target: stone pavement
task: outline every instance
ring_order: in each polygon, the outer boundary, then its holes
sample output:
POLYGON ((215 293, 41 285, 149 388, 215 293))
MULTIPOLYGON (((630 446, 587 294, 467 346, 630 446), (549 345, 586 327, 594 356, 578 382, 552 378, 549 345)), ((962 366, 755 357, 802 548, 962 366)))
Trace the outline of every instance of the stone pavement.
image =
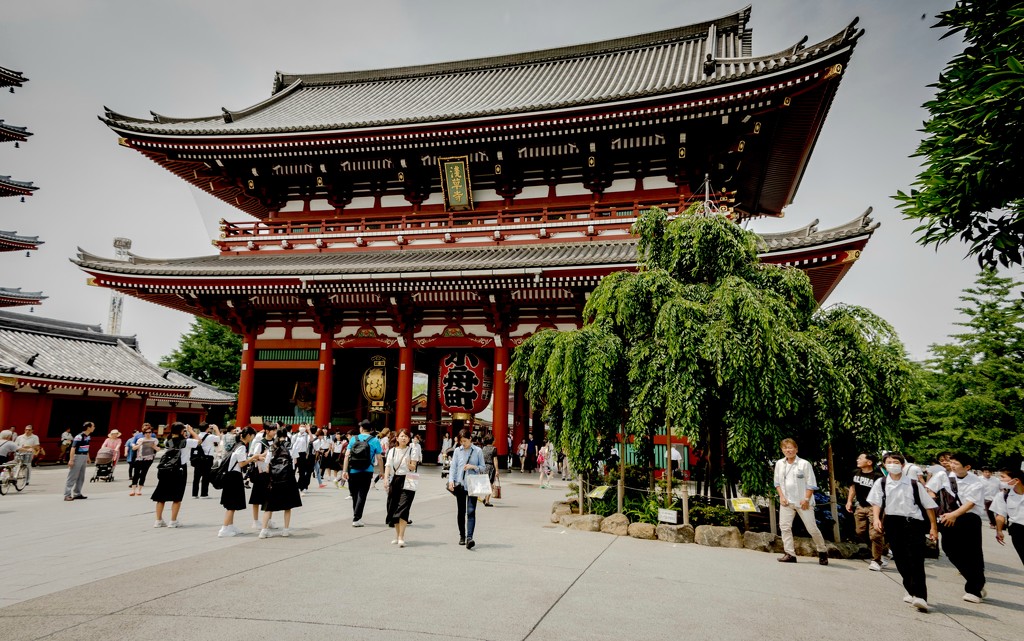
MULTIPOLYGON (((442 638, 495 640, 662 639, 681 637, 701 639, 857 640, 888 632, 904 639, 956 641, 963 639, 1019 640, 1024 630, 1024 570, 1010 546, 998 547, 987 529, 985 543, 990 597, 980 606, 961 602, 962 582, 945 559, 927 564, 932 613, 919 613, 900 601, 903 593, 897 572, 871 573, 863 561, 832 560, 827 568, 803 558, 797 565, 780 566, 771 554, 614 537, 606 534, 567 531, 548 522, 550 503, 564 495, 564 483, 552 490, 539 490, 535 476, 514 473, 504 478, 504 497, 495 508, 478 508, 477 549, 470 552, 457 545, 453 500, 443 489, 437 468, 428 471, 416 500, 406 549, 389 545, 393 533, 383 525, 384 491, 371 492, 363 528, 352 528, 347 490, 311 490, 295 515, 293 537, 258 540, 254 534, 222 540, 215 537, 222 514, 216 499, 184 501, 180 529, 153 529, 152 503, 145 497, 128 497, 126 481, 86 484, 88 500, 65 503, 61 499, 65 468, 38 468, 27 490, 0 497, 3 579, 0 583, 0 638, 17 641, 33 639, 184 639, 204 641, 317 638, 417 641, 442 638)), ((250 524, 247 516, 235 521, 245 529, 250 524)))

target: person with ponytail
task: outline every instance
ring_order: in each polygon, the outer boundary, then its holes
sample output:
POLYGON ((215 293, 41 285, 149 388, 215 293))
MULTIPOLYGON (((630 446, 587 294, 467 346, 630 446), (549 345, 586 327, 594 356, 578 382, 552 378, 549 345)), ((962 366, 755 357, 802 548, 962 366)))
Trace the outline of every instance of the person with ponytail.
POLYGON ((226 509, 223 525, 218 533, 218 537, 232 537, 243 533, 234 524, 234 516, 236 511, 247 509, 244 484, 243 471, 250 463, 262 461, 266 456, 264 452, 248 457, 247 448, 257 432, 251 427, 245 427, 239 434, 236 442, 230 454, 227 475, 224 482, 220 504, 226 509))
POLYGON ((178 516, 187 483, 187 467, 192 450, 200 444, 198 436, 191 426, 176 422, 170 426, 170 434, 165 443, 165 450, 158 466, 158 482, 151 499, 156 503, 155 528, 165 527, 176 528, 180 527, 178 516), (171 503, 171 520, 169 524, 164 521, 163 516, 164 507, 167 502, 171 503), (173 457, 173 461, 166 457, 173 457))

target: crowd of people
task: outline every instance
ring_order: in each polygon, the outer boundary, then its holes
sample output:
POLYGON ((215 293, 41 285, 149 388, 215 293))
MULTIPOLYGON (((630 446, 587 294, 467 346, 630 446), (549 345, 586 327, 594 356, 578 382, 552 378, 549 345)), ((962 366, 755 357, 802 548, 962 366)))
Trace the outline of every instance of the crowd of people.
MULTIPOLYGON (((845 509, 854 516, 857 535, 869 546, 871 557, 869 570, 882 572, 888 565, 886 549, 890 553, 901 576, 905 594, 902 600, 923 612, 929 609, 924 559, 937 556, 938 544, 964 580, 963 602, 981 603, 987 596, 982 538, 986 525, 995 531, 996 542, 1005 544, 1004 530, 1009 532, 1016 551, 1024 564, 1024 467, 974 471, 975 461, 968 454, 942 452, 934 465, 924 469, 897 452, 884 452, 878 459, 871 453, 859 453, 851 479, 845 509)), ((813 541, 821 564, 829 564, 825 542, 815 522, 813 507, 813 493, 817 486, 812 465, 797 455, 797 443, 792 439, 784 439, 780 444, 783 455, 775 464, 774 483, 780 504, 779 520, 784 549, 780 562, 793 564, 797 561, 792 530, 794 518, 799 515, 813 541)))

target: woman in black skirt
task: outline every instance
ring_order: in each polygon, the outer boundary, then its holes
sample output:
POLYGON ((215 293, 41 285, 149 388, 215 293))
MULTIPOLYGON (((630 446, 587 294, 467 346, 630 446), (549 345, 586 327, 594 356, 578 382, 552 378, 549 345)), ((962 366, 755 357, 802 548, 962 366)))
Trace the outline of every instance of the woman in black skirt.
POLYGON ((257 432, 251 427, 246 427, 241 432, 230 456, 227 475, 223 487, 220 504, 226 509, 223 525, 218 533, 218 537, 232 537, 243 533, 233 524, 235 512, 246 508, 246 502, 243 473, 243 469, 253 462, 261 461, 265 458, 265 454, 261 453, 251 457, 247 456, 247 448, 257 432))
POLYGON ((171 425, 170 434, 165 443, 166 450, 158 465, 158 483, 151 498, 156 504, 156 520, 153 527, 179 527, 178 514, 185 491, 187 479, 187 454, 199 445, 198 437, 192 427, 176 422, 171 425), (171 502, 171 520, 169 526, 163 519, 163 513, 166 502, 171 502), (178 466, 169 468, 164 465, 165 457, 176 457, 178 466))
MULTIPOLYGON (((259 510, 266 500, 269 490, 270 479, 269 468, 270 459, 268 455, 261 458, 257 464, 250 468, 249 477, 252 486, 248 503, 252 507, 253 529, 262 530, 263 526, 260 519, 259 510)), ((249 457, 266 454, 276 435, 277 423, 272 423, 264 426, 262 433, 255 436, 249 447, 249 457)))
POLYGON ((302 505, 289 445, 286 434, 278 430, 278 436, 273 441, 269 454, 269 484, 263 504, 263 520, 259 538, 268 538, 272 536, 290 537, 291 510, 302 505), (275 531, 270 523, 273 512, 284 511, 283 530, 275 531))
POLYGON ((419 477, 415 473, 421 456, 415 448, 410 447, 410 435, 407 429, 398 430, 396 445, 388 450, 383 473, 385 481, 385 489, 388 494, 387 524, 394 527, 396 531, 395 539, 391 543, 405 548, 405 533, 410 517, 410 509, 415 496, 415 487, 419 477), (407 477, 410 481, 407 488, 407 477))

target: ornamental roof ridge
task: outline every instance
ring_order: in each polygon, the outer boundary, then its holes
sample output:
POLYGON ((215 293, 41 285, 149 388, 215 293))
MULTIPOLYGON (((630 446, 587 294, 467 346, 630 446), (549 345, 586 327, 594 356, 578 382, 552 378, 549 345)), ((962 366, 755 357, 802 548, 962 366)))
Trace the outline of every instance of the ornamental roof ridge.
POLYGON ((531 51, 470 59, 401 67, 343 72, 331 72, 306 74, 279 72, 275 76, 272 93, 276 93, 300 79, 308 87, 404 79, 435 75, 444 75, 556 61, 574 58, 597 56, 626 50, 651 47, 663 44, 685 40, 706 39, 712 26, 718 29, 738 28, 746 48, 750 47, 751 30, 746 28, 753 6, 746 7, 721 17, 697 23, 651 32, 604 40, 531 51))
POLYGON ((19 188, 31 190, 36 190, 39 188, 30 181, 20 181, 14 180, 8 175, 0 175, 0 185, 5 183, 19 188))
MULTIPOLYGON (((94 325, 40 316, 10 312, 0 310, 0 328, 9 328, 38 333, 50 334, 79 339, 113 344, 117 340, 131 344, 136 342, 135 336, 111 335, 105 334, 99 324, 94 325)), ((6 290, 20 292, 20 288, 16 290, 6 290)))
POLYGON ((8 231, 0 230, 0 238, 12 241, 35 244, 44 244, 45 241, 41 241, 38 236, 21 236, 15 231, 8 231))
MULTIPOLYGON (((46 299, 47 297, 42 295, 42 291, 36 292, 24 292, 19 288, 10 288, 0 287, 0 297, 19 298, 31 301, 46 299)), ((7 312, 0 311, 0 315, 6 314, 7 312)), ((0 324, 2 324, 2 316, 0 316, 0 324)))
POLYGON ((19 87, 30 80, 26 77, 21 72, 15 71, 0 65, 0 87, 15 86, 19 87))
POLYGON ((178 370, 171 368, 166 368, 164 376, 165 380, 178 380, 192 386, 193 389, 188 398, 191 400, 222 402, 233 402, 237 396, 188 375, 178 370))
POLYGON ((23 135, 30 136, 34 134, 29 131, 27 127, 21 126, 17 126, 9 124, 5 124, 4 120, 0 118, 0 128, 9 130, 23 135))

